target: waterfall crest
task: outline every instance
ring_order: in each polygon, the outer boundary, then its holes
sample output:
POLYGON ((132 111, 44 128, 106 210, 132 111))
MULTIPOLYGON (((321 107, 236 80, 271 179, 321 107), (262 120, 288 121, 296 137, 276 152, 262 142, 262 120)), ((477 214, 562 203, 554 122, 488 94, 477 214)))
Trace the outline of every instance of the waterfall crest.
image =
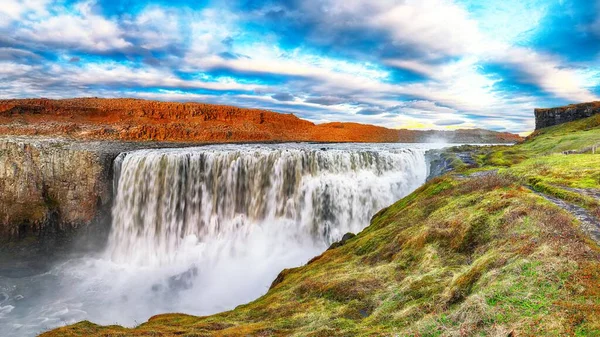
POLYGON ((204 245, 204 255, 211 253, 207 249, 224 250, 214 245, 223 240, 227 241, 227 254, 244 254, 244 246, 256 230, 262 232, 268 237, 281 243, 290 241, 316 247, 325 247, 347 232, 358 232, 366 226, 375 212, 399 199, 423 183, 428 173, 423 150, 390 145, 380 147, 353 145, 320 146, 304 144, 300 145, 242 146, 212 146, 185 149, 145 150, 124 154, 115 161, 115 197, 113 211, 113 226, 107 251, 111 259, 118 263, 132 263, 138 265, 157 265, 170 264, 180 258, 195 258, 191 256, 181 256, 186 247, 204 245))

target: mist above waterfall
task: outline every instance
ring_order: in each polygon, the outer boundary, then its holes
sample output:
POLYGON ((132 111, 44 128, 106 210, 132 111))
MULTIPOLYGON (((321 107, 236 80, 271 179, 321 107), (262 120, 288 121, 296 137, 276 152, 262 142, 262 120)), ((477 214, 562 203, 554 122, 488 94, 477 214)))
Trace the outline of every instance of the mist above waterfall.
POLYGON ((252 300, 266 292, 270 283, 282 269, 300 265, 321 252, 347 232, 358 232, 368 225, 373 214, 408 194, 424 182, 428 173, 425 152, 432 145, 372 144, 286 144, 282 145, 227 145, 180 149, 136 151, 122 154, 115 162, 115 191, 112 228, 106 250, 96 255, 62 262, 49 272, 23 280, 10 280, 1 282, 8 299, 0 298, 0 321, 6 328, 0 328, 2 335, 32 335, 44 329, 85 319, 102 324, 134 325, 158 313, 177 312, 205 315, 229 309, 252 300))

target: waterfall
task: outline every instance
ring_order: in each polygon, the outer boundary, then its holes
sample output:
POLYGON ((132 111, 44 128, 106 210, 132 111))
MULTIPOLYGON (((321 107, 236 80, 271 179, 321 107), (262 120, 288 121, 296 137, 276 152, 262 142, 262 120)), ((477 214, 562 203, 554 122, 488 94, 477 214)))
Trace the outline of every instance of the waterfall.
MULTIPOLYGON (((122 154, 115 161, 115 192, 112 227, 102 264, 110 264, 109 268, 94 268, 94 273, 103 272, 114 274, 115 267, 119 272, 110 288, 115 292, 110 298, 119 298, 124 291, 128 298, 147 298, 137 315, 174 311, 203 315, 219 312, 249 301, 266 292, 269 284, 282 269, 300 265, 321 252, 348 232, 358 232, 368 225, 373 214, 403 197, 424 183, 429 171, 425 155, 427 148, 397 144, 282 144, 278 145, 220 145, 191 148, 142 150, 122 154)), ((111 300, 108 306, 130 306, 111 300)))
POLYGON ((427 175, 424 150, 394 147, 380 148, 341 145, 326 148, 304 145, 243 146, 213 146, 187 149, 143 150, 124 154, 115 161, 115 195, 113 211, 113 227, 109 240, 107 253, 114 262, 141 265, 169 265, 181 260, 200 260, 208 255, 218 259, 223 255, 244 257, 257 232, 261 233, 261 244, 274 252, 294 244, 323 249, 347 232, 358 232, 366 226, 374 213, 399 199, 423 183, 427 175))
POLYGON ((180 149, 142 150, 120 154, 114 163, 113 223, 105 251, 60 261, 50 272, 28 278, 0 280, 0 336, 35 336, 42 330, 87 319, 98 324, 136 325, 159 313, 180 312, 195 315, 207 315, 227 310, 255 299, 266 292, 270 284, 282 269, 301 265, 322 252, 347 232, 358 232, 368 225, 373 214, 396 201, 424 183, 428 173, 425 152, 435 145, 415 144, 284 144, 264 145, 219 145, 180 149))

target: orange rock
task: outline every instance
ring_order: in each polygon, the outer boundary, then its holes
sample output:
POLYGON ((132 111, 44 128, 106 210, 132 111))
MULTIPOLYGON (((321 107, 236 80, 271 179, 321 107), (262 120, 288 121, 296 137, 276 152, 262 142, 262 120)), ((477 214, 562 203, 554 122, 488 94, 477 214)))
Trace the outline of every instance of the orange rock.
POLYGON ((430 131, 399 130, 355 123, 329 123, 317 125, 290 114, 282 114, 270 111, 212 104, 163 102, 134 99, 77 98, 60 100, 40 99, 24 99, 0 100, 0 134, 62 136, 78 139, 96 139, 138 141, 232 142, 299 141, 343 142, 419 142, 434 137, 447 139, 456 142, 513 142, 520 141, 521 137, 508 133, 500 133, 484 130, 430 131))

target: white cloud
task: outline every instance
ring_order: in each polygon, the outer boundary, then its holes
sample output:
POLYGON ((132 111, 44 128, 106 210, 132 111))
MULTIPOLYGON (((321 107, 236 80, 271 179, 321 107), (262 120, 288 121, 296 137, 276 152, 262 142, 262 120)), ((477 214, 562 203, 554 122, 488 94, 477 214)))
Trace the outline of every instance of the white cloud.
MULTIPOLYGON (((523 73, 521 80, 526 83, 531 83, 539 86, 544 90, 564 99, 582 102, 599 100, 600 99, 587 88, 594 86, 595 84, 590 77, 580 71, 563 67, 561 62, 556 58, 549 55, 545 55, 528 49, 515 47, 506 50, 502 56, 497 55, 498 60, 512 65, 523 73)), ((597 74, 600 72, 596 71, 593 73, 597 74)))
POLYGON ((129 91, 122 93, 124 97, 134 97, 154 100, 171 101, 185 101, 189 102, 193 101, 198 102, 209 102, 213 101, 220 96, 197 94, 195 94, 179 90, 164 90, 164 89, 157 92, 147 92, 129 91))
POLYGON ((53 71, 64 80, 74 84, 83 85, 104 85, 119 84, 125 86, 158 87, 178 88, 187 89, 204 89, 221 91, 232 90, 245 90, 249 91, 262 89, 266 86, 241 84, 231 80, 208 81, 198 80, 184 80, 174 75, 168 70, 150 67, 136 68, 129 64, 125 65, 121 63, 111 62, 104 63, 86 63, 81 66, 67 66, 65 67, 55 66, 53 71))
POLYGON ((174 10, 168 10, 159 6, 153 5, 147 7, 135 17, 123 23, 127 28, 125 34, 131 39, 136 39, 139 41, 138 45, 143 48, 150 49, 160 49, 170 45, 179 44, 183 42, 183 35, 180 28, 181 20, 181 13, 174 10))
MULTIPOLYGON (((597 85, 599 72, 564 67, 569 64, 558 57, 515 46, 514 40, 535 28, 544 11, 531 12, 532 20, 517 27, 498 28, 505 20, 478 22, 465 8, 451 0, 379 0, 319 0, 303 2, 297 14, 318 21, 318 33, 323 41, 334 43, 338 32, 364 30, 389 39, 386 48, 399 50, 397 55, 378 64, 325 56, 318 51, 302 47, 290 50, 280 47, 278 37, 243 30, 244 13, 235 14, 218 7, 195 11, 151 4, 136 15, 109 18, 102 15, 93 1, 81 2, 73 5, 45 0, 5 0, 0 8, 0 32, 23 45, 60 50, 62 62, 53 63, 43 69, 19 63, 14 50, 0 50, 11 63, 2 63, 0 74, 10 82, 4 86, 32 89, 24 92, 37 92, 40 77, 52 82, 49 92, 62 84, 84 92, 90 88, 108 86, 135 88, 163 88, 158 97, 180 100, 203 99, 228 103, 219 97, 184 92, 193 88, 219 91, 240 90, 255 94, 225 96, 246 104, 253 101, 266 107, 276 105, 299 110, 322 111, 324 116, 312 119, 323 121, 332 118, 383 123, 388 126, 398 126, 402 122, 431 127, 453 120, 469 121, 471 115, 486 117, 484 126, 522 128, 519 118, 529 117, 537 100, 525 93, 508 96, 497 88, 499 77, 486 74, 480 65, 491 62, 506 65, 520 74, 519 81, 533 84, 558 97, 573 101, 585 101, 599 99, 589 89, 597 85), (102 54, 117 50, 144 58, 151 54, 139 49, 175 51, 158 66, 137 62, 81 62, 68 65, 69 49, 102 54), (413 82, 396 81, 385 67, 394 67, 424 75, 426 79, 413 82), (265 75, 281 75, 282 83, 275 86, 249 84, 265 75), (362 108, 396 112, 402 115, 356 116, 356 112, 362 108), (204 72, 227 68, 233 77, 214 79, 204 72), (271 96, 279 92, 293 93, 295 100, 278 102, 271 96), (515 119, 509 121, 490 117, 505 115, 508 110, 515 119), (182 79, 174 74, 176 70, 187 72, 191 78, 182 79), (244 75, 244 79, 236 80, 236 72, 244 75), (18 29, 12 23, 19 21, 18 29), (489 34, 498 31, 503 34, 489 34)), ((512 15, 521 11, 512 9, 504 15, 512 15)), ((594 26, 600 34, 600 21, 594 26)), ((460 126, 472 125, 468 121, 460 126)))
POLYGON ((386 33, 392 38, 387 42, 398 48, 408 48, 420 51, 423 57, 437 58, 449 55, 461 55, 472 51, 485 42, 477 27, 477 22, 470 18, 468 12, 450 0, 407 0, 403 1, 385 0, 376 1, 362 0, 320 0, 303 3, 302 14, 312 16, 320 20, 320 28, 324 29, 323 35, 333 35, 326 30, 355 28, 386 33))
POLYGON ((575 70, 567 68, 560 59, 551 55, 546 55, 526 48, 513 46, 506 41, 507 36, 518 37, 516 33, 506 35, 498 41, 495 36, 488 36, 481 32, 477 23, 469 18, 467 13, 454 3, 443 0, 427 0, 420 2, 409 0, 378 15, 374 22, 369 21, 368 25, 390 31, 396 39, 395 43, 416 45, 427 54, 437 56, 460 56, 463 60, 440 65, 428 63, 427 58, 421 60, 409 59, 392 59, 385 61, 389 65, 419 73, 430 77, 433 81, 415 85, 417 93, 424 90, 423 85, 435 90, 441 89, 439 100, 445 102, 463 100, 458 96, 467 96, 472 100, 473 110, 479 105, 482 109, 488 104, 496 104, 500 97, 495 97, 491 87, 493 80, 481 74, 476 68, 478 63, 489 62, 507 64, 523 75, 519 79, 525 83, 531 83, 558 97, 573 101, 584 101, 599 100, 598 96, 592 93, 588 88, 593 86, 589 74, 582 74, 575 70), (443 84, 443 88, 438 88, 437 83, 443 84))
POLYGON ((14 22, 22 20, 27 16, 31 18, 35 18, 42 15, 46 15, 47 13, 46 7, 50 2, 50 0, 3 0, 0 9, 0 28, 6 27, 14 22))
POLYGON ((74 11, 68 11, 64 9, 57 15, 49 16, 45 17, 39 21, 30 21, 24 22, 14 35, 18 38, 36 42, 46 45, 52 45, 67 48, 71 48, 94 51, 106 51, 116 49, 124 49, 132 45, 123 38, 123 33, 117 23, 93 12, 92 9, 93 2, 81 2, 74 6, 74 11))
POLYGON ((26 74, 34 69, 34 67, 30 65, 22 64, 9 61, 0 61, 0 79, 5 79, 12 80, 13 77, 22 76, 26 74))
MULTIPOLYGON (((361 109, 355 104, 363 104, 391 109, 396 107, 402 112, 416 114, 420 113, 432 119, 432 113, 468 113, 489 116, 509 110, 513 113, 527 115, 531 114, 532 107, 526 103, 515 101, 508 101, 496 95, 493 87, 497 80, 481 73, 476 58, 466 58, 453 62, 433 66, 415 61, 411 62, 409 66, 431 75, 429 81, 406 84, 389 83, 389 73, 366 64, 344 61, 304 54, 300 50, 290 53, 285 53, 277 48, 260 45, 253 45, 243 52, 254 51, 251 58, 227 59, 216 56, 207 57, 198 62, 205 69, 224 68, 245 73, 264 73, 285 75, 291 77, 284 86, 277 89, 293 93, 297 96, 308 97, 303 103, 294 101, 279 104, 324 108, 328 105, 320 105, 310 101, 310 96, 335 96, 337 105, 343 106, 347 113, 361 109), (417 101, 409 106, 402 103, 402 97, 422 97, 428 101, 417 101), (450 108, 440 106, 431 102, 437 102, 450 108)), ((256 100, 273 100, 269 94, 256 100)), ((333 110, 330 105, 327 110, 333 110)))
POLYGON ((485 40, 477 28, 477 22, 469 18, 468 13, 462 8, 447 0, 408 0, 389 8, 381 8, 381 11, 374 16, 368 16, 367 22, 369 26, 389 31, 393 38, 393 43, 398 46, 412 46, 418 48, 427 55, 434 57, 458 56, 476 52, 485 40))
POLYGON ((189 18, 190 23, 190 44, 185 58, 185 62, 193 67, 197 67, 202 66, 203 58, 208 56, 217 54, 228 51, 228 47, 225 41, 239 34, 236 22, 238 20, 237 16, 232 13, 214 9, 206 9, 195 13, 189 18))

